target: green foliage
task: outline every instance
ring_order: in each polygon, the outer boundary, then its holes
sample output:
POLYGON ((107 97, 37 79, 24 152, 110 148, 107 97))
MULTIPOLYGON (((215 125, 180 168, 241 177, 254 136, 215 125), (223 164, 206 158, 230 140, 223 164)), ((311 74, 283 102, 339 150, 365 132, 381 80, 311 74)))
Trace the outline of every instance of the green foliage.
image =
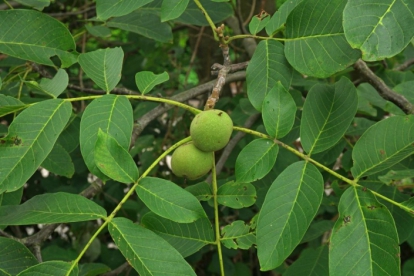
POLYGON ((383 0, 380 5, 372 0, 295 0, 267 1, 264 8, 256 1, 197 0, 52 1, 48 0, 16 0, 0 6, 0 275, 134 275, 268 275, 412 275, 414 243, 414 92, 414 3, 407 0, 383 0), (177 172, 173 155, 189 145, 206 151, 196 159, 184 151, 185 173, 177 172), (192 124, 209 112, 228 119, 226 127, 211 118, 201 124, 203 131, 198 136, 192 124), (215 138, 225 132, 218 148, 215 138), (208 83, 211 70, 214 80, 208 83))

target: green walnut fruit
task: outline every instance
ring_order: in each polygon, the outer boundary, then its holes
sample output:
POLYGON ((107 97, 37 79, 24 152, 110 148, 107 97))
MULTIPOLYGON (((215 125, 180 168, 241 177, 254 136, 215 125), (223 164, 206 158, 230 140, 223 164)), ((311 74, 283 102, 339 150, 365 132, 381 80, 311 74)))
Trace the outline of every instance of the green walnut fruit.
POLYGON ((228 114, 223 111, 214 109, 210 110, 204 111, 196 115, 192 122, 190 126, 190 134, 192 138, 194 145, 199 149, 205 152, 210 152, 219 150, 225 147, 229 141, 232 133, 233 127, 233 123, 231 119, 228 114))
POLYGON ((180 177, 184 177, 190 180, 197 179, 205 175, 212 169, 213 163, 213 156, 211 152, 204 152, 195 147, 193 143, 190 142, 177 148, 174 152, 172 156, 171 162, 171 166, 172 170, 175 175, 180 177))

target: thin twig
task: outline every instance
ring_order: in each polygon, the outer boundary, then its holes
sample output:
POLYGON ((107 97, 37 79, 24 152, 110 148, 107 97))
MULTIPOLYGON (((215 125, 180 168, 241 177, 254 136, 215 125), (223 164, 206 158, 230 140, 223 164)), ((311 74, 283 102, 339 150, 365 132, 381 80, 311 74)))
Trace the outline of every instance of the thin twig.
MULTIPOLYGON (((230 67, 230 69, 228 73, 233 73, 239 71, 245 70, 247 67, 249 63, 249 61, 245 61, 247 62, 236 63, 238 64, 232 64, 228 67, 230 67)), ((225 67, 224 66, 220 64, 216 63, 214 63, 211 68, 212 69, 211 74, 211 75, 215 76, 219 74, 219 70, 220 70, 225 67)))
POLYGON ((370 82, 377 91, 381 97, 392 102, 402 109, 406 114, 414 114, 414 107, 404 96, 397 93, 392 90, 385 84, 383 80, 376 75, 367 65, 365 62, 360 59, 354 64, 354 68, 370 82))
POLYGON ((201 40, 201 37, 202 39, 205 28, 205 26, 203 26, 200 30, 198 35, 196 43, 190 60, 189 67, 187 70, 187 71, 183 86, 185 87, 187 86, 187 82, 192 68, 194 64, 195 59, 198 51, 201 40))
POLYGON ((414 65, 414 58, 412 59, 410 59, 406 61, 400 65, 392 69, 395 71, 403 71, 408 68, 412 65, 414 65))

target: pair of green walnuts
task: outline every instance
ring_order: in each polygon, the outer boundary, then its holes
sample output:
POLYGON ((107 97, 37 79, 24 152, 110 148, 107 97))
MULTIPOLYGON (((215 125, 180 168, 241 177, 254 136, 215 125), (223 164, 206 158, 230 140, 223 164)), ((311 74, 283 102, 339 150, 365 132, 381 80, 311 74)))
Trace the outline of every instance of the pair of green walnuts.
POLYGON ((227 144, 231 136, 233 128, 233 123, 228 114, 223 111, 213 109, 211 110, 203 111, 195 116, 190 126, 190 134, 192 141, 177 148, 172 155, 171 166, 173 173, 177 176, 186 178, 190 180, 198 179, 208 173, 212 168, 214 160, 213 152, 224 148, 227 144))

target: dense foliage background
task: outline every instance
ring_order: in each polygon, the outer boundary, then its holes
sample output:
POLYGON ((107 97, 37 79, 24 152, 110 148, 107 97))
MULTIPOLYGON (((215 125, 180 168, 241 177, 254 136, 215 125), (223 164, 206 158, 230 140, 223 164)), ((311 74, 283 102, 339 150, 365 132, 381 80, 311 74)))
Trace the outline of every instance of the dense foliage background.
POLYGON ((175 273, 182 275, 414 275, 414 202, 412 197, 414 172, 414 72, 414 2, 410 0, 385 0, 380 4, 372 0, 230 0, 61 0, 16 0, 0 3, 0 275, 171 275, 175 273), (198 180, 179 179, 170 170, 170 160, 174 149, 190 140, 190 124, 195 115, 211 105, 229 114, 235 125, 232 137, 225 148, 215 153, 215 166, 210 174, 198 180))

